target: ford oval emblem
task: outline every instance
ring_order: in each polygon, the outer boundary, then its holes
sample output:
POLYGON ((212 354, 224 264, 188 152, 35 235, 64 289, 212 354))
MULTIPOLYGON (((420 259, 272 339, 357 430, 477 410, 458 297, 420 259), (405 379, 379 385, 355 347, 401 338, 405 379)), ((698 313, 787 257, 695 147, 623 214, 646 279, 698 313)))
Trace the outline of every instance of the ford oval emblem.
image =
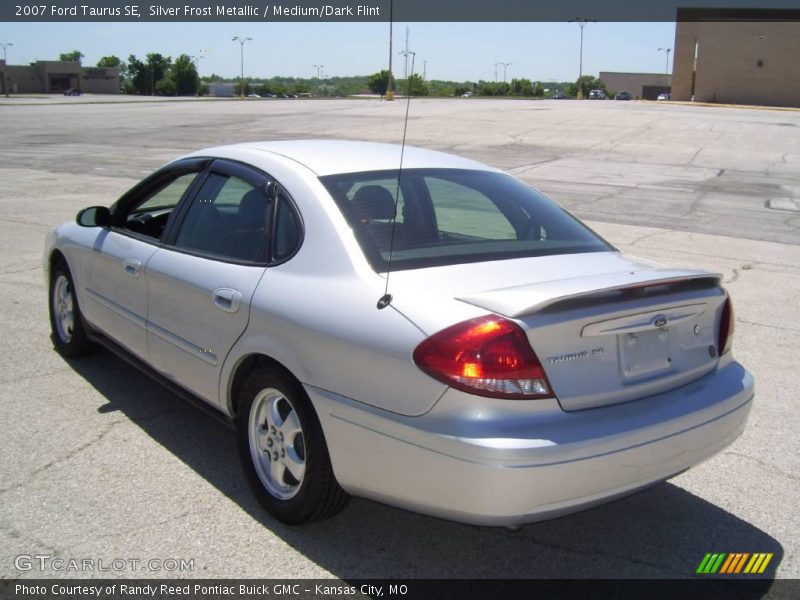
POLYGON ((666 317, 660 316, 661 317, 657 317, 654 321, 654 325, 657 327, 662 327, 666 326, 668 321, 666 317))

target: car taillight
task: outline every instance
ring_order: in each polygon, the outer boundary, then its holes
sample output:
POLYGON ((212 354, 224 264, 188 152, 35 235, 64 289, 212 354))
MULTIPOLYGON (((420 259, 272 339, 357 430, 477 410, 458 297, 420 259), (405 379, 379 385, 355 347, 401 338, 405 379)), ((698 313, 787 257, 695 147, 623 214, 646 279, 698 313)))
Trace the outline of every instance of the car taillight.
POLYGON ((420 343, 413 353, 413 360, 419 368, 431 376, 455 388, 477 395, 497 398, 530 399, 552 397, 550 387, 542 366, 528 342, 526 335, 518 325, 506 319, 491 315, 468 320, 444 329, 420 343))
POLYGON ((720 325, 718 345, 720 356, 730 351, 732 347, 734 328, 734 315, 732 303, 728 296, 723 307, 722 316, 720 325))

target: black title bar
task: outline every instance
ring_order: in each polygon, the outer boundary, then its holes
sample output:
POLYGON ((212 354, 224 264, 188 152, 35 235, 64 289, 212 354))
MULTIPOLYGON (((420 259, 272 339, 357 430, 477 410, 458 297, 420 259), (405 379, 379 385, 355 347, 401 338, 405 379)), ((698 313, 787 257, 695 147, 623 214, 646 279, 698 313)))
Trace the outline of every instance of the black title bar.
POLYGON ((576 19, 610 22, 676 22, 679 9, 685 9, 680 20, 709 20, 708 14, 716 14, 711 20, 800 21, 800 0, 491 0, 133 0, 3 0, 0 4, 0 21, 12 22, 253 22, 448 22, 561 22, 576 19))
POLYGON ((798 580, 775 581, 768 578, 736 577, 721 578, 713 577, 676 580, 616 580, 612 579, 536 580, 523 579, 507 580, 333 579, 326 580, 296 579, 238 579, 183 580, 151 579, 32 579, 0 580, 0 600, 261 600, 326 600, 330 599, 377 600, 511 600, 518 598, 542 600, 552 598, 566 600, 590 598, 622 600, 646 598, 650 600, 670 599, 693 600, 754 600, 758 598, 797 599, 800 588, 798 580))

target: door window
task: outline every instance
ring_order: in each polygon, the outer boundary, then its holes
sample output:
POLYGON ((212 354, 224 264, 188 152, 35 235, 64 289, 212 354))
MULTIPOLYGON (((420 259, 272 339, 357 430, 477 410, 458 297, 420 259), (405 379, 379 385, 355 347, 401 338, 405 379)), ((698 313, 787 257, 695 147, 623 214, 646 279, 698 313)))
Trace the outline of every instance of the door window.
POLYGON ((258 262, 266 247, 270 222, 271 201, 265 193, 263 187, 257 187, 236 176, 213 172, 208 177, 194 198, 178 233, 175 247, 209 255, 249 262, 258 262))
POLYGON ((157 240, 161 238, 169 218, 180 200, 195 178, 197 173, 192 172, 168 178, 152 191, 130 207, 121 219, 123 229, 157 240))

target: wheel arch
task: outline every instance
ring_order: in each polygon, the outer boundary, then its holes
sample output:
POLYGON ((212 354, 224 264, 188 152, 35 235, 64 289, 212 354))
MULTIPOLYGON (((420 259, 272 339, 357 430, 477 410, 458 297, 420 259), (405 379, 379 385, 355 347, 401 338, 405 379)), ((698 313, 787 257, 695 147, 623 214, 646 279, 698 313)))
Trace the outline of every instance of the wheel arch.
POLYGON ((235 419, 238 413, 239 393, 244 382, 253 370, 260 367, 265 367, 273 369, 295 382, 302 388, 300 380, 284 365, 274 358, 266 354, 254 352, 240 357, 231 372, 226 390, 226 395, 224 399, 224 406, 229 416, 235 419))
POLYGON ((49 282, 52 275, 54 269, 58 264, 62 264, 69 268, 69 264, 68 263, 65 255, 58 248, 54 248, 50 253, 48 259, 48 272, 47 270, 48 282, 49 282))

